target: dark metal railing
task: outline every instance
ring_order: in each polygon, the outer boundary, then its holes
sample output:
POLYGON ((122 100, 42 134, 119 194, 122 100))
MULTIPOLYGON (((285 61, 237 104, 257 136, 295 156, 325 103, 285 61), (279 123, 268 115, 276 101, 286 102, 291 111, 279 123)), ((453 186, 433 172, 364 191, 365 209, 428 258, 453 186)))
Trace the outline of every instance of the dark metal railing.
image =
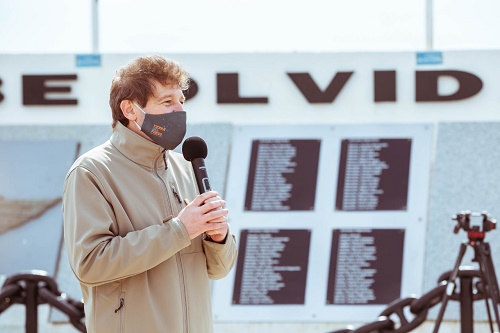
POLYGON ((48 276, 47 272, 39 270, 33 270, 8 276, 0 290, 0 314, 15 304, 23 304, 26 308, 25 325, 26 333, 38 333, 38 305, 47 304, 57 309, 68 316, 70 323, 81 332, 87 333, 84 322, 85 317, 83 303, 72 299, 64 293, 59 291, 57 284, 53 278, 48 276))

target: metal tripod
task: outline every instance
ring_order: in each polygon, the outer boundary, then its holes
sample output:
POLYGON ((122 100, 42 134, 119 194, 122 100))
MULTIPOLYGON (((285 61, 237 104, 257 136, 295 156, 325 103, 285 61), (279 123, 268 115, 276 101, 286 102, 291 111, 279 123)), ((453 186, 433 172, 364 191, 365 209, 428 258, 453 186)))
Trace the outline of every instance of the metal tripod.
MULTIPOLYGON (((485 232, 475 231, 468 231, 468 241, 465 241, 461 244, 457 260, 448 280, 446 292, 443 297, 441 307, 435 323, 433 333, 437 333, 443 317, 448 301, 455 291, 456 284, 455 282, 459 273, 460 265, 466 251, 468 245, 474 249, 474 256, 473 261, 479 263, 479 278, 482 283, 481 286, 483 290, 488 319, 491 333, 500 332, 500 319, 498 306, 499 304, 499 289, 496 274, 492 260, 490 247, 488 243, 484 242, 485 232), (490 305, 490 300, 494 312, 497 331, 494 331, 490 305)), ((462 333, 473 333, 472 318, 462 318, 462 333)), ((472 306, 470 309, 468 316, 472 317, 472 306)), ((462 311, 462 317, 465 311, 462 311)), ((463 289, 461 293, 465 292, 463 289)))

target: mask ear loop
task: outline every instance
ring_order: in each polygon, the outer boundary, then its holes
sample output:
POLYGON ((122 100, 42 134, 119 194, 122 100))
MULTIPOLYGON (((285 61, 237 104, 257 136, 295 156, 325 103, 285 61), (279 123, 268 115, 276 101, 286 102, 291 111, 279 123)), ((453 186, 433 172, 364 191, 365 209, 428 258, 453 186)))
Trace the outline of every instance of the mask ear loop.
MULTIPOLYGON (((141 111, 146 115, 147 114, 139 105, 134 102, 132 103, 141 111)), ((142 130, 140 126, 139 126, 135 120, 134 121, 134 122, 140 131, 141 130, 142 130)))

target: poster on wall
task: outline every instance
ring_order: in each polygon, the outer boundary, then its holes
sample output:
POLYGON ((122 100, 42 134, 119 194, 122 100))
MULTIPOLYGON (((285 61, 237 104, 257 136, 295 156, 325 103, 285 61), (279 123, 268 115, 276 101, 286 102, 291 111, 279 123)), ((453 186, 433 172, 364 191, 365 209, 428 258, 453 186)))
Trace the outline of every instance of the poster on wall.
POLYGON ((334 229, 332 235, 328 280, 328 290, 326 300, 327 304, 342 305, 387 304, 400 297, 404 240, 404 229, 340 229, 334 229))
POLYGON ((411 139, 403 138, 395 139, 373 138, 371 139, 343 139, 341 143, 341 149, 336 197, 336 209, 348 211, 379 210, 406 210, 408 193, 408 180, 410 164, 411 139))
POLYGON ((231 229, 236 236, 239 248, 239 256, 235 267, 226 278, 214 282, 214 318, 220 322, 242 321, 322 321, 335 321, 372 320, 392 301, 404 296, 421 292, 423 277, 424 245, 433 125, 421 124, 346 125, 278 126, 241 126, 234 129, 226 191, 231 229))
POLYGON ((276 230, 272 229, 260 230, 241 230, 239 244, 239 259, 236 269, 236 276, 234 286, 232 303, 236 305, 300 304, 304 304, 310 239, 310 230, 276 230))
POLYGON ((44 270, 51 276, 55 275, 62 238, 63 227, 61 209, 61 205, 63 186, 65 176, 78 154, 79 144, 75 141, 0 141, 0 254, 0 275, 10 275, 29 270, 44 270))
POLYGON ((246 189, 245 210, 250 211, 289 211, 310 210, 314 209, 314 205, 316 190, 316 183, 320 144, 320 140, 254 140, 252 143, 250 164, 246 189))

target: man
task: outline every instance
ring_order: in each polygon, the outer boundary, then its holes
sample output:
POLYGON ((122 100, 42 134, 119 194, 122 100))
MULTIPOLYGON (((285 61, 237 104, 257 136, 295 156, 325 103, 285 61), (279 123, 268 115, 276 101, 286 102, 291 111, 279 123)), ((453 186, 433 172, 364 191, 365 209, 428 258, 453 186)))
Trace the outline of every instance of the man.
POLYGON ((112 83, 110 97, 113 121, 113 133, 109 141, 82 155, 73 165, 66 176, 63 197, 64 236, 70 264, 81 285, 85 308, 87 332, 110 333, 119 332, 142 333, 168 332, 177 333, 212 333, 212 318, 209 279, 218 279, 227 275, 234 265, 237 255, 236 243, 228 228, 226 202, 213 191, 199 195, 191 164, 184 159, 182 155, 172 151, 184 138, 186 126, 186 113, 183 108, 185 99, 183 92, 189 85, 188 73, 177 63, 158 56, 144 56, 131 62, 119 70, 112 83))

